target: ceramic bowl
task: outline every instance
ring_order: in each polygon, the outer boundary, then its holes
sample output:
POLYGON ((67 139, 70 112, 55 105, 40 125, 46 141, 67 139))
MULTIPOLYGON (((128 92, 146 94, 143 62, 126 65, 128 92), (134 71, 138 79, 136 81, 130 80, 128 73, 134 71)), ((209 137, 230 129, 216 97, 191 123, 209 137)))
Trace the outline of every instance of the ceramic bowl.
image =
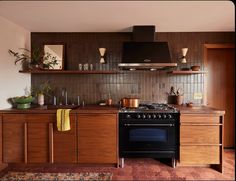
POLYGON ((35 98, 31 96, 25 97, 26 96, 22 96, 20 97, 15 97, 13 98, 15 103, 22 104, 31 103, 34 99, 35 98))
POLYGON ((191 66, 191 70, 194 71, 199 71, 200 70, 200 66, 194 65, 196 66, 191 66))

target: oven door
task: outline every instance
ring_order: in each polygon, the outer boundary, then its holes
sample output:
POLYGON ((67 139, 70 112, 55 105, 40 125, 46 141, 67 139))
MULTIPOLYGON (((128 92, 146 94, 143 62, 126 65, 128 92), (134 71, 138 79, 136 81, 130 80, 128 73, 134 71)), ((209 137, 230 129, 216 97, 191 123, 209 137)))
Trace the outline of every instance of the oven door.
POLYGON ((143 157, 141 156, 156 157, 172 157, 175 155, 176 145, 176 129, 175 121, 158 120, 158 122, 154 121, 135 121, 121 122, 119 127, 120 157, 134 157, 138 156, 143 157))

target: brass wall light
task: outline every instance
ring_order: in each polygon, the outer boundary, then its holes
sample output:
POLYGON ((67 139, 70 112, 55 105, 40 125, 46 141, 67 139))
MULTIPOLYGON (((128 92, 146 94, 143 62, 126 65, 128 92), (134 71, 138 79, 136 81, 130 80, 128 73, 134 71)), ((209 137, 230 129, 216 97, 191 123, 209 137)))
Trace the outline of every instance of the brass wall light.
POLYGON ((101 54, 100 61, 101 64, 105 63, 105 59, 104 58, 106 50, 106 48, 99 48, 100 56, 101 54))
POLYGON ((183 63, 187 63, 186 59, 186 55, 188 50, 188 48, 183 48, 181 49, 182 55, 181 59, 180 57, 180 62, 183 63))

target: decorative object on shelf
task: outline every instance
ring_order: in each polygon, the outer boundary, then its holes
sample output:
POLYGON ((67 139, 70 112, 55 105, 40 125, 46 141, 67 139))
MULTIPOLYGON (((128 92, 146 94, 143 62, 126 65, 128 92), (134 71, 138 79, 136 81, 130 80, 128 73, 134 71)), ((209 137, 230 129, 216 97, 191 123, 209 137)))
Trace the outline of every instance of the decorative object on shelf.
POLYGON ((101 54, 100 61, 101 64, 105 63, 105 59, 104 58, 106 50, 106 48, 99 48, 100 56, 101 54))
POLYGON ((81 72, 83 70, 83 66, 80 62, 78 65, 78 68, 81 72))
POLYGON ((84 71, 88 71, 89 69, 89 65, 90 64, 87 63, 83 64, 83 69, 84 71))
POLYGON ((186 55, 188 50, 188 48, 183 48, 181 49, 182 55, 181 59, 180 57, 180 62, 183 63, 187 63, 186 59, 186 55))
POLYGON ((90 64, 89 66, 90 70, 93 70, 93 64, 90 64))
POLYGON ((182 105, 183 103, 183 97, 184 99, 183 95, 185 94, 181 93, 180 92, 180 88, 177 89, 177 91, 174 90, 176 89, 172 86, 171 86, 170 93, 166 93, 168 94, 168 103, 171 104, 182 105))
MULTIPOLYGON (((64 68, 64 62, 65 50, 65 46, 62 44, 45 44, 44 47, 44 53, 46 56, 50 56, 56 60, 57 60, 57 64, 51 64, 48 68, 48 69, 59 70, 63 70, 64 68)), ((47 66, 50 57, 49 58, 44 60, 44 62, 47 66)))
POLYGON ((200 70, 200 66, 196 65, 192 66, 191 65, 191 70, 194 71, 199 71, 200 70))
POLYGON ((13 55, 15 58, 15 64, 18 64, 16 63, 21 62, 23 71, 24 70, 38 70, 47 69, 50 67, 52 67, 57 64, 57 62, 56 58, 51 55, 50 53, 46 53, 46 54, 43 52, 38 48, 33 48, 33 50, 31 51, 25 48, 19 48, 20 52, 16 52, 10 49, 8 50, 9 54, 13 55))

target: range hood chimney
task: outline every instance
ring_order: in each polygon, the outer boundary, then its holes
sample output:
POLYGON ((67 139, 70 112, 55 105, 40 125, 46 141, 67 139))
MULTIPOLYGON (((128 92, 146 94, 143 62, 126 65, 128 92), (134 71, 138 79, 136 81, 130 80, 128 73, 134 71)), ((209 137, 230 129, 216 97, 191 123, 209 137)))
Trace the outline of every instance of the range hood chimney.
POLYGON ((156 42, 155 39, 155 26, 149 25, 151 26, 133 26, 133 33, 132 40, 134 41, 128 42, 124 42, 123 47, 122 63, 119 63, 118 66, 123 69, 134 70, 156 70, 174 67, 178 66, 177 65, 177 63, 173 63, 171 62, 171 58, 167 42, 156 42))
POLYGON ((133 31, 132 36, 133 34, 132 38, 134 42, 154 42, 155 40, 155 26, 133 26, 133 31))

